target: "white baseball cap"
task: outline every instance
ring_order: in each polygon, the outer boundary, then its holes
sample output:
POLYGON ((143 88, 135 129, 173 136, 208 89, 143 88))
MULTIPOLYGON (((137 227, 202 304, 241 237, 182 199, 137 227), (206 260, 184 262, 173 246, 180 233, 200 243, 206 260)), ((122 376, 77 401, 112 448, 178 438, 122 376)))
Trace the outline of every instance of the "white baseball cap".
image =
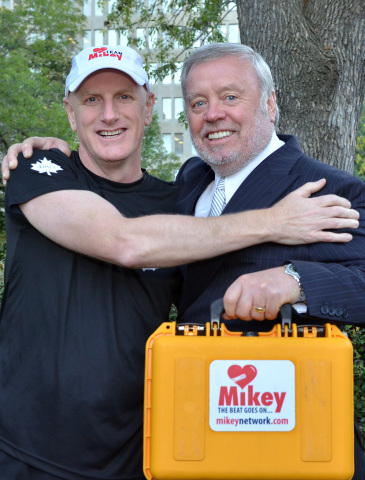
POLYGON ((70 92, 74 92, 89 75, 101 69, 115 69, 123 72, 130 76, 136 83, 142 86, 146 85, 147 91, 151 91, 148 80, 148 76, 143 67, 143 62, 141 57, 136 51, 129 47, 113 46, 106 45, 101 47, 90 47, 83 50, 73 58, 70 72, 66 79, 65 96, 67 97, 70 92))

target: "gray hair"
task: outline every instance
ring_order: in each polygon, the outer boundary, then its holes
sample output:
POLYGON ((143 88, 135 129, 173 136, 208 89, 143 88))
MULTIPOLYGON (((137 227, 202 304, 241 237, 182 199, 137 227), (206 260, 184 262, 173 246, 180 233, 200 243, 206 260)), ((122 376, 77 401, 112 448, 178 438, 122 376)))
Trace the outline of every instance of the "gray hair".
MULTIPOLYGON (((214 60, 228 56, 235 56, 243 60, 248 60, 256 74, 259 81, 261 94, 260 103, 260 109, 267 114, 267 102, 275 88, 270 68, 261 55, 248 46, 236 43, 213 43, 195 49, 185 61, 182 69, 181 82, 182 92, 186 109, 186 87, 187 77, 192 67, 195 65, 214 60)), ((279 110, 277 105, 276 108, 275 125, 279 119, 279 110)))

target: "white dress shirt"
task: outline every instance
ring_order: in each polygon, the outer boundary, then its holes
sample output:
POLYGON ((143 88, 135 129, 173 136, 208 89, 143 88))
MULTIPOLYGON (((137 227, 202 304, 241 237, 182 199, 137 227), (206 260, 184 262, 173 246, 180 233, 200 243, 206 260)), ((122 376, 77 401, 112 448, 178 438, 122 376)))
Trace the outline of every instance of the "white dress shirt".
MULTIPOLYGON (((239 171, 229 176, 225 177, 225 185, 226 205, 228 203, 236 191, 242 183, 255 168, 266 158, 276 150, 282 146, 284 142, 280 140, 274 132, 269 143, 263 151, 239 171)), ((207 217, 209 213, 213 196, 220 178, 219 174, 215 174, 215 180, 209 184, 205 191, 201 195, 196 205, 195 212, 195 216, 200 217, 207 217)))

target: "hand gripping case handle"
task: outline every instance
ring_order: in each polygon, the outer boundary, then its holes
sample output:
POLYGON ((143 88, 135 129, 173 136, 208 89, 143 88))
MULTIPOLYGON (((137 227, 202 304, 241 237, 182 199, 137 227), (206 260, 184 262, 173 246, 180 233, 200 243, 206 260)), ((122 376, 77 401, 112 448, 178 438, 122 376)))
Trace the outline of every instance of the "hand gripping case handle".
MULTIPOLYGON (((211 310, 211 318, 210 320, 211 330, 212 333, 216 327, 216 331, 220 331, 221 326, 220 328, 221 316, 224 311, 224 307, 223 298, 219 298, 212 302, 210 312, 211 310)), ((286 326, 289 334, 293 333, 292 332, 292 308, 290 304, 284 304, 280 309, 282 334, 284 334, 286 326)))

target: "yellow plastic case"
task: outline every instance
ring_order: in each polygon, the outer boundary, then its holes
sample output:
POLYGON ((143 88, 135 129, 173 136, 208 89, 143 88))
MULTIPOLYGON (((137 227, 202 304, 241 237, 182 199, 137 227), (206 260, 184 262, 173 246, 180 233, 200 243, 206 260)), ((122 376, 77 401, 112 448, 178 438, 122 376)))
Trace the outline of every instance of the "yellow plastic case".
MULTIPOLYGON (((144 472, 147 479, 164 480, 187 479, 314 480, 351 480, 354 472, 353 353, 351 342, 336 326, 327 324, 322 327, 291 325, 291 306, 285 305, 282 310, 282 324, 277 324, 271 331, 252 336, 230 331, 219 320, 220 314, 213 313, 212 321, 204 326, 163 323, 149 339, 146 346, 146 361, 144 423, 144 472)), ((221 310, 221 300, 213 306, 212 312, 221 310)))

